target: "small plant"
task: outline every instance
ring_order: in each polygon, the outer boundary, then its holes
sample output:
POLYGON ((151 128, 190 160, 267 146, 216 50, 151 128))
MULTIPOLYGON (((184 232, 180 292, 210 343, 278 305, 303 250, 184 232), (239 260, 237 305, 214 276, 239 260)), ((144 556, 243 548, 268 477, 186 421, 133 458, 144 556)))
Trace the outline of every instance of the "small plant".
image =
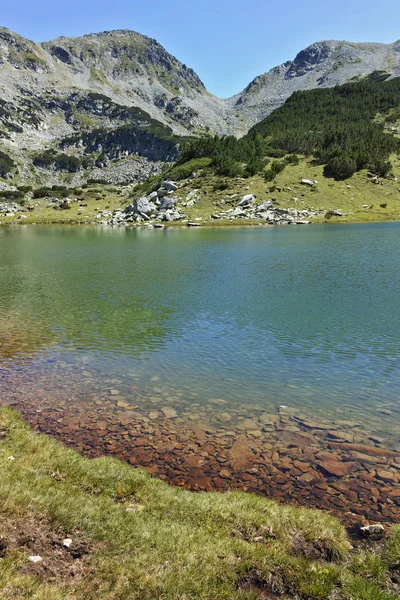
POLYGON ((229 184, 227 181, 223 180, 216 182, 213 187, 213 191, 220 191, 225 190, 229 188, 229 184))

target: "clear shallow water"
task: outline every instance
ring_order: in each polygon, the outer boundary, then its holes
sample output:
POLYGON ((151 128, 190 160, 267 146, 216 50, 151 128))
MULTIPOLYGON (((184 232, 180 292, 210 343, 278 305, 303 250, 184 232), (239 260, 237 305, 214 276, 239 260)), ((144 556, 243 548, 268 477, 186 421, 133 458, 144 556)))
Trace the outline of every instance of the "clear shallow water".
POLYGON ((113 454, 164 479, 196 490, 240 488, 294 503, 333 510, 342 515, 397 522, 400 514, 400 223, 366 225, 233 229, 114 230, 89 227, 20 227, 0 229, 0 402, 15 405, 34 426, 55 436, 88 455, 113 454))
POLYGON ((152 379, 173 393, 189 394, 188 401, 223 398, 232 404, 271 403, 314 407, 331 413, 349 406, 363 415, 382 406, 400 416, 399 388, 400 384, 400 225, 388 224, 278 228, 154 231, 56 227, 22 227, 0 230, 0 327, 7 370, 22 361, 33 366, 38 357, 73 365, 83 359, 98 378, 111 375, 132 378, 151 394, 152 379))

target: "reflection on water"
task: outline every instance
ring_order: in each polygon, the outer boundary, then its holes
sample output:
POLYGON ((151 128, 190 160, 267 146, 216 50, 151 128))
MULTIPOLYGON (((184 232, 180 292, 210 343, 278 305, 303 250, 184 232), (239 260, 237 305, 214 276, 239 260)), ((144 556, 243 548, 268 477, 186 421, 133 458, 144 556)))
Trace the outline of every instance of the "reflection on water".
POLYGON ((54 227, 4 228, 0 230, 0 369, 3 400, 23 396, 24 402, 36 406, 42 397, 44 410, 57 405, 66 413, 64 402, 79 412, 108 401, 112 388, 121 405, 107 405, 108 415, 115 409, 151 412, 156 399, 177 411, 177 418, 212 415, 217 421, 222 410, 217 403, 210 412, 210 401, 224 401, 225 423, 234 432, 241 418, 258 418, 264 412, 276 413, 280 405, 288 406, 294 420, 284 426, 295 431, 306 416, 335 423, 349 421, 359 428, 353 438, 361 442, 373 433, 377 442, 395 451, 399 446, 400 322, 399 278, 400 274, 399 224, 316 226, 305 228, 261 228, 237 230, 139 230, 54 227))
POLYGON ((276 397, 280 401, 325 403, 325 410, 347 402, 373 407, 378 400, 398 409, 400 337, 399 282, 400 267, 397 224, 252 230, 154 231, 56 227, 3 229, 0 233, 1 277, 0 302, 0 332, 7 328, 12 319, 33 343, 47 344, 48 352, 68 362, 83 354, 90 355, 100 370, 115 360, 121 373, 132 370, 144 379, 157 373, 165 386, 177 389, 190 380, 200 402, 203 396, 222 394, 233 402, 276 397))

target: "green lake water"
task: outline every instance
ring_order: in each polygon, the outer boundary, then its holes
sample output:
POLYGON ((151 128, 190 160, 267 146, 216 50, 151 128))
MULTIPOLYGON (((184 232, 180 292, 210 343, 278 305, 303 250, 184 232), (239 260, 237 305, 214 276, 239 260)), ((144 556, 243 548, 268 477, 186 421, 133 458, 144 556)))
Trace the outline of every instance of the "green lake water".
POLYGON ((57 387, 67 392, 71 382, 87 390, 92 380, 108 389, 112 380, 123 395, 135 385, 144 401, 159 389, 183 406, 202 405, 212 399, 225 399, 230 407, 285 405, 333 419, 338 415, 371 422, 371 427, 390 433, 391 445, 398 443, 400 411, 400 224, 396 223, 377 224, 233 229, 205 229, 135 230, 86 227, 22 227, 0 228, 0 385, 15 396, 19 389, 10 383, 17 374, 34 391, 43 392, 43 378, 50 369, 58 372, 57 387))

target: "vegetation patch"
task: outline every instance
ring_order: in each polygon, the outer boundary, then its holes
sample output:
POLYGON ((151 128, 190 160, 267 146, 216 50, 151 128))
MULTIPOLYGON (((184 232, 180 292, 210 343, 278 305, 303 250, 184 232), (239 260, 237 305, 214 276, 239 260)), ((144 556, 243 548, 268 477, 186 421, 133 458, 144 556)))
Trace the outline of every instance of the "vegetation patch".
POLYGON ((0 177, 6 177, 14 170, 16 166, 14 162, 9 155, 4 152, 0 151, 0 177))
MULTIPOLYGON (((317 164, 325 166, 324 175, 338 180, 347 179, 357 172, 366 169, 379 176, 386 176, 391 169, 390 155, 400 150, 400 140, 386 131, 384 121, 375 119, 378 114, 388 115, 392 121, 397 117, 400 100, 400 78, 384 82, 382 74, 376 74, 365 80, 331 88, 295 92, 283 105, 250 130, 248 134, 239 140, 233 137, 205 137, 189 143, 183 149, 180 164, 196 158, 210 157, 214 169, 217 174, 231 177, 252 175, 263 172, 268 158, 281 158, 286 155, 299 154, 314 158, 317 164)), ((266 172, 266 180, 271 180, 287 165, 275 161, 266 172)))

